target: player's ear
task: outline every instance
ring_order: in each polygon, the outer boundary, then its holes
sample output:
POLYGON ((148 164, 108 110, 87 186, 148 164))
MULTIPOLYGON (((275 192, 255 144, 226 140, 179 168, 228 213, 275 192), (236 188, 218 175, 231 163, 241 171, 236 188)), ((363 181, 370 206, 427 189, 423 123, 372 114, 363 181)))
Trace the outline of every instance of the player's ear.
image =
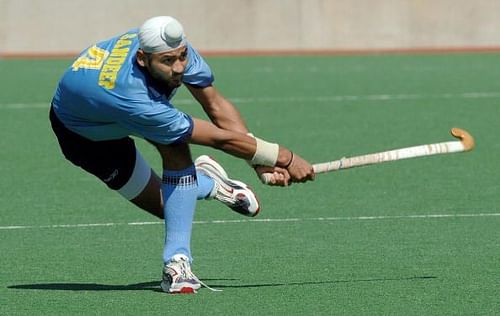
POLYGON ((142 49, 138 49, 137 53, 136 54, 136 58, 137 62, 141 67, 145 67, 146 65, 147 57, 145 53, 142 49))

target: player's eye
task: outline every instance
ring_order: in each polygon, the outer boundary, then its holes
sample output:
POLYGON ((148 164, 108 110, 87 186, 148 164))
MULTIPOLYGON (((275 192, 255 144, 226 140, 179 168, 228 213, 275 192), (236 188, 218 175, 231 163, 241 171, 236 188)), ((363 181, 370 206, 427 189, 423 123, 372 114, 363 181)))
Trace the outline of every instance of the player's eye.
POLYGON ((176 59, 175 57, 170 57, 162 59, 162 63, 169 65, 174 63, 176 59))
POLYGON ((187 57, 187 50, 185 51, 180 55, 179 59, 182 61, 184 61, 187 57))

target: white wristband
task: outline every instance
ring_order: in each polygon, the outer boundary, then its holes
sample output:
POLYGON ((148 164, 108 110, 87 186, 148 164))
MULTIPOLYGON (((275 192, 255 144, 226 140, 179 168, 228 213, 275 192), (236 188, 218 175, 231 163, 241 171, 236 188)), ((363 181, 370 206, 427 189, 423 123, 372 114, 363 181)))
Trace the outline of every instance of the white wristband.
POLYGON ((251 161, 252 165, 275 166, 278 158, 279 150, 279 145, 275 143, 270 143, 256 137, 255 137, 257 144, 256 151, 251 161))
MULTIPOLYGON (((254 168, 254 166, 250 160, 246 160, 247 164, 251 167, 254 168)), ((250 132, 249 132, 245 135, 251 136, 249 137, 255 138, 255 136, 250 132)))

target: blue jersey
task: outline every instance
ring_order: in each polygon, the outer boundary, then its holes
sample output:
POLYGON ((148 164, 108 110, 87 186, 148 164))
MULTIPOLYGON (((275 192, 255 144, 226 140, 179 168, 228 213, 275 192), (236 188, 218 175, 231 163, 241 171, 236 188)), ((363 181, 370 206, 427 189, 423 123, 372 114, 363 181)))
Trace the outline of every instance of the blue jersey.
MULTIPOLYGON (((162 144, 168 144, 188 138, 192 132, 193 124, 191 117, 175 108, 170 102, 176 91, 159 85, 153 81, 149 74, 136 63, 136 53, 139 48, 138 29, 134 29, 124 34, 97 44, 85 50, 64 74, 58 85, 52 102, 55 113, 67 128, 89 139, 97 141, 123 138, 130 135, 138 136, 162 144)), ((188 61, 182 81, 187 84, 202 87, 209 86, 214 80, 210 68, 194 48, 187 44, 188 52, 188 61)))

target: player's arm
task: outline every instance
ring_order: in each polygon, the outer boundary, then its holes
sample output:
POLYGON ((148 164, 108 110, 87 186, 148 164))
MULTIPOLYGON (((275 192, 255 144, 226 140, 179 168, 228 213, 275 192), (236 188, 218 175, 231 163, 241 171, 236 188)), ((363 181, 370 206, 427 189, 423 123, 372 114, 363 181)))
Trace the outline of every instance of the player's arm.
POLYGON ((239 132, 244 134, 248 133, 248 129, 237 108, 228 100, 212 85, 201 88, 190 85, 186 85, 193 96, 202 106, 205 112, 213 123, 218 127, 222 129, 239 132))
POLYGON ((293 182, 303 182, 314 179, 314 172, 311 164, 306 161, 286 148, 277 144, 270 143, 247 135, 243 133, 222 129, 207 121, 193 118, 193 129, 191 135, 190 142, 195 144, 207 146, 215 148, 237 157, 250 160, 253 164, 286 169, 290 176, 293 182))
MULTIPOLYGON (((213 123, 218 127, 222 129, 248 134, 248 129, 237 108, 228 100, 212 85, 202 88, 197 87, 190 85, 186 85, 191 93, 202 106, 205 112, 213 123)), ((273 174, 270 185, 285 186, 289 184, 290 177, 287 171, 278 167, 272 168, 268 167, 256 166, 254 168, 259 177, 265 173, 269 173, 273 174)))

